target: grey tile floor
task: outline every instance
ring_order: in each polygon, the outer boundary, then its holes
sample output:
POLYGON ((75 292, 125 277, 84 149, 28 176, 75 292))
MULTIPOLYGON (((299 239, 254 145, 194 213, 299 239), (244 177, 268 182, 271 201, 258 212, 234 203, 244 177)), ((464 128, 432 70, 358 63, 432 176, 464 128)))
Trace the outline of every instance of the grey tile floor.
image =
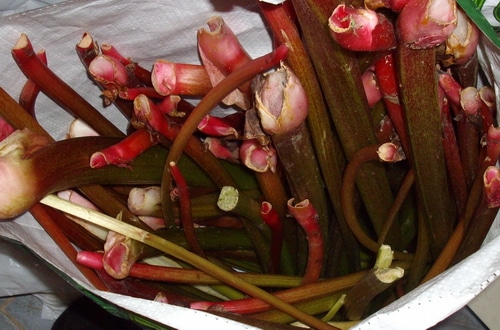
POLYGON ((0 298, 0 329, 9 330, 50 330, 55 320, 42 319, 42 309, 43 305, 42 301, 33 295, 19 295, 21 296, 16 296, 0 298))

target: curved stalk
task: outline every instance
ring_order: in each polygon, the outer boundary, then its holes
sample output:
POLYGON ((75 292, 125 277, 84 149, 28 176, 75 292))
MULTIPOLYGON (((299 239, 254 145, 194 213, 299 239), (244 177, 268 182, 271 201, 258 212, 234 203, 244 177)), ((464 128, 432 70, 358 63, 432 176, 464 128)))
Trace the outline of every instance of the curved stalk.
MULTIPOLYGON (((348 224, 355 236, 360 242, 364 246, 374 253, 378 253, 381 244, 375 241, 367 235, 361 226, 358 219, 356 210, 353 203, 354 197, 356 177, 361 166, 368 161, 378 160, 377 149, 378 151, 380 145, 376 144, 371 146, 366 147, 354 154, 345 171, 344 178, 342 186, 341 201, 346 219, 348 224)), ((412 254, 395 251, 394 254, 395 259, 404 260, 412 260, 412 254)))

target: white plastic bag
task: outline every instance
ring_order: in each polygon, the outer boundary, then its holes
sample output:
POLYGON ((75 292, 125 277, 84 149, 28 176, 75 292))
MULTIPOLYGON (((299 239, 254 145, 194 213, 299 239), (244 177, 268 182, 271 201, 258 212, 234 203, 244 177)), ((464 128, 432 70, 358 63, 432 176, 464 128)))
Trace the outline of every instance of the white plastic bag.
MULTIPOLYGON (((84 32, 90 32, 99 43, 113 43, 122 53, 148 68, 159 58, 194 63, 199 63, 196 47, 196 30, 205 26, 207 19, 217 13, 221 15, 239 37, 243 45, 253 58, 271 51, 271 39, 264 25, 253 0, 228 1, 224 0, 201 0, 167 1, 137 0, 126 1, 112 0, 84 1, 73 0, 45 8, 1 19, 0 40, 0 70, 2 74, 1 85, 11 96, 17 96, 25 80, 21 73, 8 54, 21 33, 26 33, 37 50, 43 48, 47 51, 49 65, 57 74, 91 102, 96 108, 102 108, 98 90, 88 79, 74 51, 74 47, 84 32)), ((433 325, 464 306, 494 279, 500 271, 500 238, 495 238, 477 253, 465 261, 417 289, 358 325, 357 329, 410 329, 423 329, 433 325)), ((68 260, 28 213, 13 221, 0 224, 1 235, 21 242, 64 273, 78 286, 120 307, 169 326, 180 329, 209 328, 253 328, 248 326, 198 311, 95 290, 68 260)), ((50 101, 41 96, 37 108, 37 114, 47 130, 53 133, 55 138, 63 138, 71 118, 50 101)), ((101 111, 124 130, 127 122, 115 109, 107 108, 101 111)), ((498 73, 498 52, 492 60, 498 73)))

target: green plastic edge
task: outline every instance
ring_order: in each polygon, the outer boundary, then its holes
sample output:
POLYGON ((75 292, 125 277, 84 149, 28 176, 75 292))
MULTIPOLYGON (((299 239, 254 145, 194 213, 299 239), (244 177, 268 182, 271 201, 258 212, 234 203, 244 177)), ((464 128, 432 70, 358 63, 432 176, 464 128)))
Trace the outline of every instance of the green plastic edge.
POLYGON ((461 8, 465 11, 468 16, 478 27, 483 33, 496 47, 500 49, 500 39, 496 32, 492 26, 484 16, 480 10, 479 10, 474 2, 470 0, 457 0, 457 2, 461 8))

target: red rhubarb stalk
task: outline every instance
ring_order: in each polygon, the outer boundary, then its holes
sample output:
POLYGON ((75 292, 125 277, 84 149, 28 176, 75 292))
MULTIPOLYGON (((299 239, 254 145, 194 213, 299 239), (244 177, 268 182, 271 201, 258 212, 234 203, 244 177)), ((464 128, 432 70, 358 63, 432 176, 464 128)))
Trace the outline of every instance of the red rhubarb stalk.
POLYGON ((263 220, 269 227, 271 232, 270 256, 270 265, 269 269, 270 273, 275 274, 279 273, 279 269, 281 260, 281 255, 283 239, 283 227, 279 215, 269 202, 265 201, 261 203, 261 210, 260 214, 263 220))
POLYGON ((308 244, 308 254, 307 263, 303 278, 303 284, 306 284, 315 282, 319 279, 323 265, 324 253, 324 240, 319 223, 318 214, 313 205, 306 199, 294 205, 293 203, 294 199, 291 199, 287 202, 288 210, 301 226, 305 233, 308 244))
MULTIPOLYGON (((307 284, 297 287, 276 292, 274 295, 278 298, 293 304, 328 295, 342 292, 354 286, 359 280, 365 276, 366 272, 357 272, 349 275, 336 277, 336 278, 320 281, 315 283, 307 284)), ((191 304, 190 308, 201 310, 217 310, 237 313, 242 314, 253 314, 271 309, 270 305, 261 300, 252 298, 243 299, 217 303, 209 302, 196 302, 191 304)))
POLYGON ((194 228, 191 209, 190 195, 188 186, 186 181, 181 171, 175 162, 170 162, 170 170, 178 192, 179 196, 179 200, 180 216, 183 230, 190 249, 195 253, 201 256, 204 256, 204 253, 197 238, 194 228))
POLYGON ((157 143, 157 141, 146 128, 142 128, 133 132, 116 144, 93 154, 90 159, 90 167, 94 168, 98 168, 109 165, 114 165, 124 167, 129 167, 129 165, 137 156, 157 143))
POLYGON ((410 148, 405 121, 404 113, 401 105, 401 101, 399 95, 399 84, 394 61, 394 57, 391 52, 375 62, 374 66, 379 88, 383 96, 383 100, 389 116, 398 135, 404 150, 407 155, 410 155, 410 148))
POLYGON ((450 181, 451 188, 455 198, 458 213, 461 214, 465 209, 468 196, 468 191, 466 178, 460 153, 453 123, 450 112, 450 106, 447 99, 441 96, 441 115, 443 135, 443 148, 450 181))
POLYGON ((201 121, 198 126, 198 130, 199 130, 205 134, 212 136, 219 136, 217 137, 225 136, 234 138, 238 138, 238 131, 224 120, 223 118, 216 117, 212 115, 208 114, 201 121))

